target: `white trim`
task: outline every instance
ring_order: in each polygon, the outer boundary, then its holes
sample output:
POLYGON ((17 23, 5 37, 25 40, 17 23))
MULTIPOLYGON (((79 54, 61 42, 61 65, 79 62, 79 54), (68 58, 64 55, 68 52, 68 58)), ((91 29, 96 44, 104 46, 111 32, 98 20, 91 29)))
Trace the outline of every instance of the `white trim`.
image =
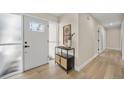
POLYGON ((22 45, 22 43, 7 43, 3 44, 0 44, 0 46, 12 45, 22 45))
POLYGON ((121 49, 119 48, 111 48, 107 47, 107 49, 109 49, 121 51, 121 49))
POLYGON ((122 54, 122 60, 124 60, 124 56, 122 54))
POLYGON ((22 36, 22 65, 21 63, 22 67, 21 73, 24 72, 24 17, 25 16, 21 15, 21 28, 22 34, 21 32, 22 36))
POLYGON ((98 54, 101 54, 105 49, 106 51, 106 48, 100 51, 99 52, 98 54))
POLYGON ((75 70, 79 72, 81 69, 82 69, 88 64, 95 58, 99 55, 98 54, 97 52, 96 54, 87 60, 88 61, 82 62, 84 63, 79 66, 77 66, 76 65, 75 70))

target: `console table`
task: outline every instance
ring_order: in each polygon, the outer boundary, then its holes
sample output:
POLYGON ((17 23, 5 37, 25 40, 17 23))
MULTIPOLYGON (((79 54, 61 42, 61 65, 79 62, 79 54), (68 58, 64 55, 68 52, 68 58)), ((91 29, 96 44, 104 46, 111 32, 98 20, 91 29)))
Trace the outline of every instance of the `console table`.
POLYGON ((55 47, 55 63, 56 63, 61 67, 68 73, 69 70, 74 69, 74 65, 75 55, 75 49, 73 48, 68 48, 61 46, 57 46, 59 47, 55 47))

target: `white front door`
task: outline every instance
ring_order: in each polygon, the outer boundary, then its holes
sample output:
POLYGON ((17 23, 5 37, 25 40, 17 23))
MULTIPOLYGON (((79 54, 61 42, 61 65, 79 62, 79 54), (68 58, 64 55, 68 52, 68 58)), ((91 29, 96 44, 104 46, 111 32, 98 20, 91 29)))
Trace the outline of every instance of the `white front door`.
POLYGON ((24 16, 24 71, 31 69, 35 67, 41 66, 42 65, 48 63, 48 48, 49 50, 48 43, 48 24, 47 22, 42 20, 38 18, 28 16, 24 16))

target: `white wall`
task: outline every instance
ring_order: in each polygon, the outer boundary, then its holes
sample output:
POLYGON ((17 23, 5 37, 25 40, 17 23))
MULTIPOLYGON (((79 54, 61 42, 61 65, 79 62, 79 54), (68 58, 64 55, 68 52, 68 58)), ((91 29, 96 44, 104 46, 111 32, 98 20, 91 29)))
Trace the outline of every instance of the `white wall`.
POLYGON ((79 46, 78 44, 79 51, 79 57, 78 66, 83 64, 85 62, 91 58, 95 55, 97 54, 98 44, 98 40, 97 42, 98 38, 98 29, 99 25, 98 23, 94 18, 87 14, 80 14, 79 19, 79 46))
POLYGON ((76 50, 76 54, 75 67, 78 69, 80 69, 83 64, 87 64, 88 60, 92 58, 96 55, 97 55, 98 43, 98 30, 99 24, 93 17, 88 14, 80 14, 72 13, 70 14, 65 14, 59 18, 59 38, 60 36, 59 40, 60 44, 58 45, 63 45, 63 26, 66 25, 71 24, 72 26, 72 33, 74 32, 76 34, 73 38, 73 43, 72 48, 73 46, 76 50))
POLYGON ((75 53, 75 63, 79 62, 78 61, 78 47, 77 49, 78 45, 78 14, 74 13, 67 13, 65 14, 59 18, 59 44, 60 46, 63 45, 63 26, 70 24, 71 24, 72 33, 75 33, 75 37, 74 35, 72 42, 72 47, 74 47, 76 52, 75 53))
POLYGON ((107 31, 107 47, 108 49, 112 49, 121 50, 121 31, 120 27, 115 27, 117 28, 111 28, 107 29, 106 33, 107 31))
POLYGON ((121 43, 122 51, 121 49, 122 53, 122 58, 124 61, 124 16, 122 21, 121 28, 121 41, 122 45, 121 43))

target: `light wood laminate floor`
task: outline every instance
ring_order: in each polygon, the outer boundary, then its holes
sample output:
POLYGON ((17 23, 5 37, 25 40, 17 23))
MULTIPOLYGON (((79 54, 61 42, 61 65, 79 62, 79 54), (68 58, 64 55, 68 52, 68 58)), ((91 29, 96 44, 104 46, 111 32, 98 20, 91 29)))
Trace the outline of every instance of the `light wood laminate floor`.
POLYGON ((9 78, 14 79, 123 79, 124 77, 124 61, 121 60, 121 52, 113 50, 105 50, 103 53, 98 56, 93 60, 79 72, 73 71, 69 72, 69 74, 65 74, 67 73, 56 64, 52 61, 48 64, 41 66, 25 72, 11 77, 9 78))

